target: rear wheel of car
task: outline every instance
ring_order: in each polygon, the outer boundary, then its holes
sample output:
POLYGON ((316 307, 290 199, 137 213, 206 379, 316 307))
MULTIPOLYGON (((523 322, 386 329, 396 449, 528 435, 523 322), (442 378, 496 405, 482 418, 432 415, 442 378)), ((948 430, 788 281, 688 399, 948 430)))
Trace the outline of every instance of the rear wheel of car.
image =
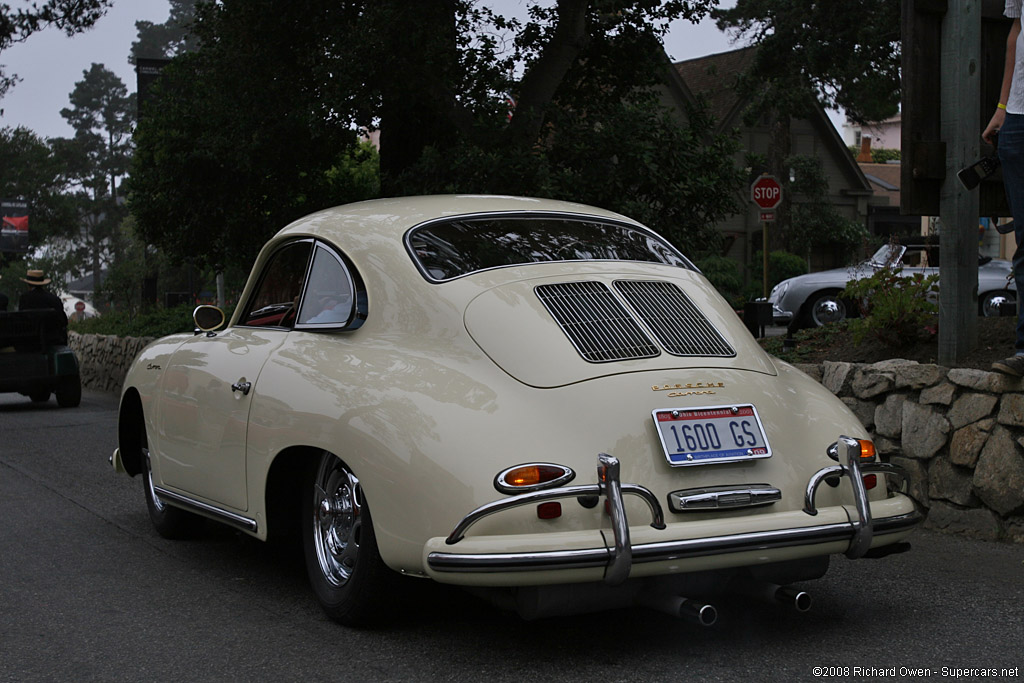
POLYGON ((809 298, 805 304, 804 317, 805 327, 818 327, 831 323, 840 322, 848 317, 847 304, 839 296, 839 290, 817 292, 809 298))
POLYGON ((979 314, 986 317, 1001 316, 1000 306, 1004 303, 1016 303, 1016 293, 1009 290, 996 290, 998 291, 988 292, 979 298, 979 314))
POLYGON ((169 505, 161 499, 155 489, 153 479, 150 454, 144 428, 143 429, 141 454, 143 462, 143 487, 150 518, 155 529, 162 537, 173 540, 187 538, 193 536, 202 522, 201 518, 189 512, 169 505))
POLYGON ((62 379, 55 392, 58 405, 62 407, 76 407, 80 405, 82 393, 80 377, 76 374, 62 379))
POLYGON ((391 591, 389 585, 394 577, 379 555, 369 508, 357 477, 342 461, 326 451, 318 460, 303 494, 302 524, 304 553, 310 582, 320 604, 330 618, 347 625, 359 625, 377 621, 386 616, 391 591))

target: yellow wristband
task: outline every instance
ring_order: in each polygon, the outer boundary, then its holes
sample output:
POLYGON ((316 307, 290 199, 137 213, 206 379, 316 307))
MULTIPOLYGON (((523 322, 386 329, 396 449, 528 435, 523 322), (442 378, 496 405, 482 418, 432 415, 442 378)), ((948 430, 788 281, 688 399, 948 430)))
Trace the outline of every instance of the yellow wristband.
POLYGON ((998 103, 997 106, 998 109, 1006 110, 1007 108, 1006 104, 1002 103, 998 103))

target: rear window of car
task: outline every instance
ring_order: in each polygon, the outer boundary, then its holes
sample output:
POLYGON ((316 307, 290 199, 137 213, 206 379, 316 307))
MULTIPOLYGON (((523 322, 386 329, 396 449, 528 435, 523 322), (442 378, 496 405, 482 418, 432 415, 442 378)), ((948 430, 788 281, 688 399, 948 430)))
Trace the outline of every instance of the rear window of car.
POLYGON ((441 282, 486 269, 543 262, 594 260, 641 261, 695 269, 691 262, 655 233, 639 227, 611 222, 561 217, 486 217, 439 221, 415 228, 407 235, 407 245, 420 270, 432 281, 441 282))

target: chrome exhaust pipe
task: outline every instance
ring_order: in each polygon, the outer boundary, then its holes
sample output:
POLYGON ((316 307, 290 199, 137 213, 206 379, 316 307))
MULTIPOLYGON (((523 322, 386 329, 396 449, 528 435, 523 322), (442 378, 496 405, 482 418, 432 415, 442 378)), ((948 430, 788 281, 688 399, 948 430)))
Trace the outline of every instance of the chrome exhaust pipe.
POLYGON ((739 593, 752 597, 764 600, 776 602, 789 606, 800 612, 807 612, 812 608, 813 600, 809 593, 789 586, 782 586, 772 583, 751 580, 740 583, 737 587, 739 593))
POLYGON ((657 595, 641 594, 637 599, 638 603, 645 606, 698 625, 708 627, 716 623, 718 616, 716 608, 712 605, 694 601, 679 596, 667 595, 657 595))

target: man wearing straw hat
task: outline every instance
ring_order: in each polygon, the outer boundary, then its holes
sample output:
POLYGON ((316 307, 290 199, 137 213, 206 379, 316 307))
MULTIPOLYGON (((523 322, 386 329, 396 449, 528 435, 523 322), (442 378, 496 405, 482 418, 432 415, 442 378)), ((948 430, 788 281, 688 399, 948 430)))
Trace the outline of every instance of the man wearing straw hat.
POLYGON ((44 288, 52 281, 47 278, 42 270, 29 269, 22 281, 30 285, 30 289, 19 297, 18 311, 52 309, 60 312, 63 320, 63 325, 61 335, 63 339, 62 343, 66 343, 66 337, 67 319, 62 302, 58 296, 44 288))

